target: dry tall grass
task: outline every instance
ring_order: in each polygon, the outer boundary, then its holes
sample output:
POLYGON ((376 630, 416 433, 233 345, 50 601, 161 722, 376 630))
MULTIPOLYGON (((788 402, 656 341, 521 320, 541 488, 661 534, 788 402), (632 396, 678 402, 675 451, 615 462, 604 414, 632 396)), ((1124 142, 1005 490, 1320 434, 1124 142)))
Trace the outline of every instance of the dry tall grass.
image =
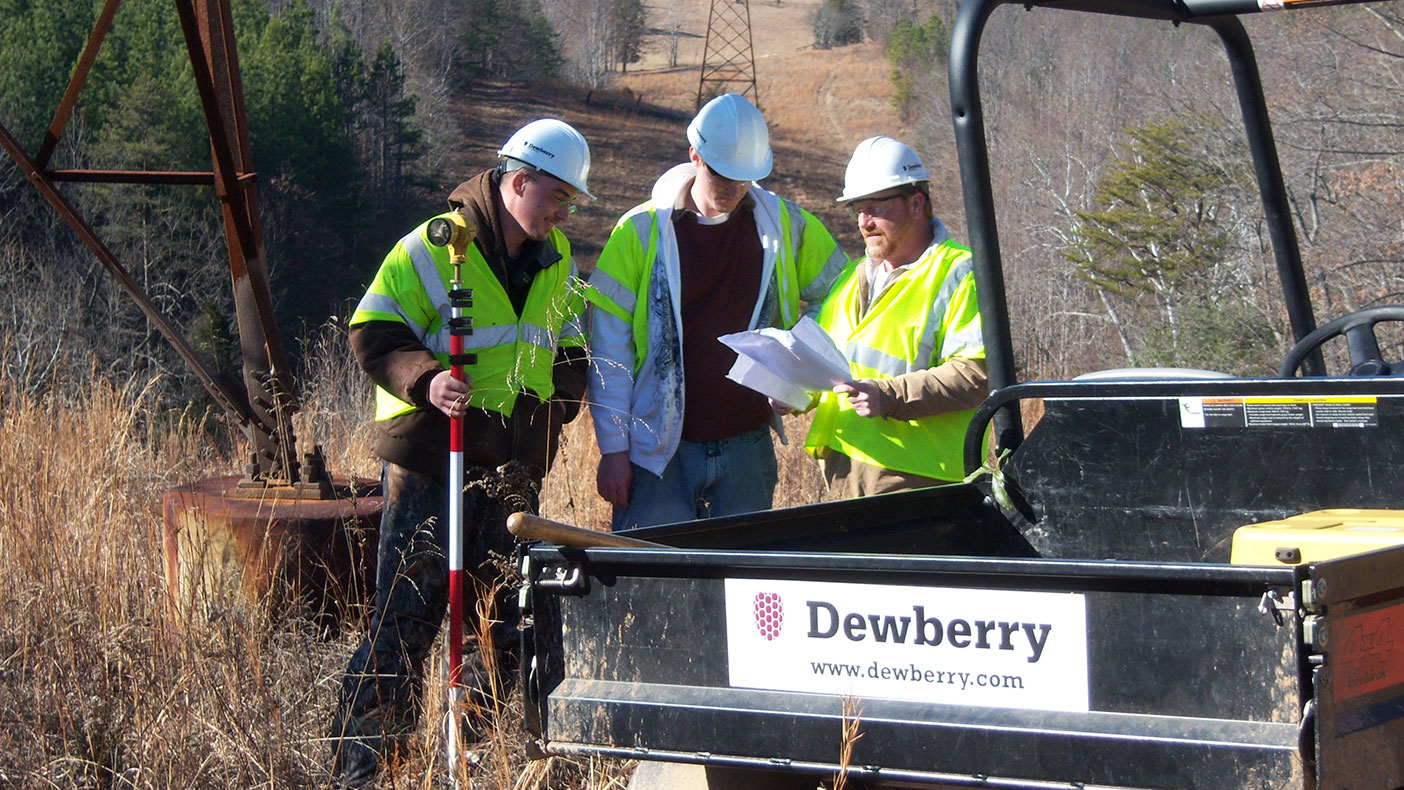
MULTIPOLYGON (((360 634, 357 626, 331 638, 296 613, 271 617, 257 606, 217 609, 210 616, 177 614, 168 598, 161 562, 161 500, 165 491, 200 478, 227 475, 240 468, 241 448, 218 429, 187 414, 160 411, 151 394, 157 382, 113 382, 91 370, 58 393, 27 395, 0 371, 0 478, 6 485, 0 504, 0 788, 297 788, 328 786, 329 747, 324 739, 340 676, 360 634)), ((313 341, 298 429, 301 441, 321 443, 334 474, 374 475, 377 466, 369 451, 367 387, 334 326, 313 341)), ((518 698, 466 777, 471 788, 603 790, 624 787, 629 763, 526 760, 518 698)), ((543 516, 599 528, 608 521, 608 508, 594 492, 595 443, 587 415, 569 427, 543 497, 543 516)), ((431 788, 449 785, 443 766, 444 687, 437 659, 426 690, 423 722, 408 753, 381 786, 431 788)), ((777 507, 813 501, 822 495, 822 481, 801 448, 802 426, 791 422, 791 445, 783 449, 777 507)))
POLYGON ((0 478, 6 482, 0 515, 0 784, 9 787, 263 787, 312 785, 319 765, 312 718, 323 709, 323 667, 333 648, 294 620, 275 625, 253 611, 196 622, 169 617, 160 563, 160 495, 166 488, 214 469, 236 468, 232 457, 212 450, 202 426, 175 415, 152 415, 145 382, 109 383, 94 370, 63 392, 37 398, 20 393, 0 374, 0 478))

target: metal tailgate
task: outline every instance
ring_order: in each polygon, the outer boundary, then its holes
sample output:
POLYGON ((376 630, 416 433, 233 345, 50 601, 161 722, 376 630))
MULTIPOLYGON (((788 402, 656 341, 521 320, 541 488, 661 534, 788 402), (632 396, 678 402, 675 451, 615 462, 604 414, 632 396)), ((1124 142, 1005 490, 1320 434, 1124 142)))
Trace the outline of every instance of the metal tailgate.
POLYGON ((593 754, 739 766, 782 766, 819 775, 838 769, 846 700, 862 731, 847 763, 854 780, 937 786, 1046 787, 1049 782, 1165 788, 1310 787, 1315 755, 1307 704, 1312 695, 1312 672, 1294 600, 1308 569, 1130 562, 682 549, 566 549, 536 544, 528 550, 529 601, 526 640, 528 726, 546 754, 593 754), (858 673, 905 672, 910 690, 853 695, 813 689, 802 671, 756 683, 770 661, 747 641, 746 629, 771 632, 777 627, 742 615, 768 597, 783 613, 783 628, 822 647, 797 664, 802 670, 823 664, 836 635, 867 636, 830 664, 858 673), (1063 623, 1057 613, 1010 626, 1001 645, 998 625, 990 625, 979 657, 975 634, 948 623, 942 646, 928 623, 923 658, 912 662, 912 645, 878 644, 876 629, 891 617, 921 620, 940 605, 979 612, 1003 599, 1082 612, 1063 623), (1039 627, 1058 622, 1057 643, 1074 657, 1060 668, 1068 682, 1031 686, 1027 704, 961 693, 940 671, 945 662, 991 667, 991 677, 1014 677, 997 669, 1031 661, 1039 627), (856 621, 824 596, 872 602, 856 621))

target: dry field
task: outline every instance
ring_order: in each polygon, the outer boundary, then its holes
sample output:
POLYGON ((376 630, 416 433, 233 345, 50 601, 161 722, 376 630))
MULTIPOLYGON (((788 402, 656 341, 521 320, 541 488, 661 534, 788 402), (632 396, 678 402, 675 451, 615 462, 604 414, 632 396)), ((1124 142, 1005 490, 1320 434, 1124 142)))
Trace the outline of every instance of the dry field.
MULTIPOLYGON (((71 381, 63 393, 40 398, 24 395, 8 378, 0 377, 0 477, 8 483, 0 508, 0 788, 291 788, 328 786, 325 734, 337 683, 356 637, 354 625, 343 637, 331 638, 295 612, 271 613, 258 606, 217 607, 206 617, 175 613, 166 593, 161 564, 161 498, 164 491, 193 479, 230 473, 239 454, 214 431, 182 414, 155 413, 142 382, 114 383, 91 370, 71 381)), ((508 711, 505 726, 481 747, 483 760, 465 786, 488 788, 607 788, 622 766, 526 762, 515 723, 520 711, 508 711)), ((446 787, 439 728, 423 727, 406 759, 383 785, 387 787, 446 787)), ((321 436, 333 458, 367 455, 364 429, 347 420, 348 431, 321 436)), ((307 414, 323 422, 340 411, 325 399, 339 393, 313 390, 307 414)), ((425 715, 430 722, 442 713, 443 687, 429 687, 425 715)))
MULTIPOLYGON (((0 788, 298 788, 328 786, 329 750, 324 738, 337 683, 357 637, 355 624, 337 637, 317 630, 306 617, 247 605, 217 609, 208 616, 179 615, 166 596, 161 562, 162 493, 193 480, 236 473, 245 451, 223 423, 157 408, 149 392, 160 382, 112 381, 78 363, 67 384, 44 396, 31 396, 0 372, 0 478, 6 485, 0 504, 0 788)), ((777 167, 767 185, 816 212, 846 248, 857 246, 845 217, 834 205, 848 151, 862 136, 892 132, 887 68, 877 47, 865 45, 824 53, 805 49, 810 1, 755 6, 767 32, 756 34, 762 103, 773 125, 777 167)), ((480 84, 463 109, 464 147, 487 161, 498 142, 529 116, 556 115, 579 125, 595 147, 594 188, 601 197, 569 228, 582 264, 590 266, 616 216, 645 195, 654 177, 687 154, 683 134, 696 84, 695 57, 686 69, 635 68, 616 90, 592 95, 559 85, 480 84)), ((378 468, 370 453, 369 389, 349 356, 342 333, 333 326, 305 342, 309 359, 297 429, 302 444, 321 443, 335 475, 374 476, 378 468)), ((479 751, 481 762, 462 776, 471 788, 622 788, 632 770, 631 763, 526 760, 518 710, 507 710, 502 728, 479 751)), ((543 497, 543 516, 599 528, 607 521, 607 508, 594 491, 595 446, 587 415, 569 427, 543 497)), ((448 787, 442 764, 442 684, 435 668, 426 695, 424 721, 409 752, 381 784, 388 789, 448 787)), ((818 501, 824 494, 816 469, 798 447, 807 425, 791 420, 791 445, 783 447, 777 507, 818 501)))
MULTIPOLYGON (((217 426, 153 409, 146 382, 114 383, 89 370, 53 396, 32 397, 0 374, 0 478, 8 483, 0 508, 0 788, 292 788, 328 786, 329 752, 325 734, 341 673, 359 635, 355 622, 342 635, 328 635, 296 612, 269 612, 260 606, 215 606, 207 615, 178 614, 167 595, 161 564, 162 493, 194 479, 230 474, 242 452, 217 426)), ((347 415, 369 405, 343 343, 322 342, 297 426, 302 441, 320 441, 337 473, 375 474, 365 423, 347 415)), ((526 760, 518 700, 512 701, 491 741, 478 746, 479 765, 465 772, 463 787, 600 790, 623 787, 632 768, 629 763, 526 760)), ((560 459, 547 481, 543 515, 598 528, 607 521, 607 509, 593 491, 594 445, 587 418, 569 427, 560 459)), ((431 661, 423 722, 407 756, 384 780, 382 788, 448 787, 443 765, 441 658, 431 661)), ((823 492, 813 465, 793 443, 784 453, 777 506, 812 501, 823 492)))

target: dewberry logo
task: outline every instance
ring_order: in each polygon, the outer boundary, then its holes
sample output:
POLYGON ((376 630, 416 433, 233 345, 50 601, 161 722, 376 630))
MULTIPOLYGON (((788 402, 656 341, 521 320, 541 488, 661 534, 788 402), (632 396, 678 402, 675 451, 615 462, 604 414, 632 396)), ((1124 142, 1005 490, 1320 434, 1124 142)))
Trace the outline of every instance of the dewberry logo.
POLYGON ((778 637, 783 626, 784 618, 784 606, 779 594, 772 592, 758 592, 754 597, 753 609, 755 625, 758 631, 767 641, 771 641, 778 637))

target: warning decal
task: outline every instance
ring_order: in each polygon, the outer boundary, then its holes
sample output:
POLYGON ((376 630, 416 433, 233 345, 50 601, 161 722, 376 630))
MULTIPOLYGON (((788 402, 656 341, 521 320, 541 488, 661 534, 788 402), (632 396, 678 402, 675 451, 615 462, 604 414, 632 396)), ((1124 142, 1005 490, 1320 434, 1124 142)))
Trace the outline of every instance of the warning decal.
POLYGON ((1333 428, 1369 428, 1378 426, 1378 399, 1371 396, 1343 396, 1339 397, 1230 397, 1180 398, 1181 425, 1185 428, 1251 428, 1272 427, 1333 428))
POLYGON ((1331 636, 1333 646, 1330 657, 1335 666, 1332 696, 1336 701, 1343 701, 1404 682, 1404 644, 1396 643, 1397 621, 1404 622, 1404 604, 1398 604, 1384 609, 1348 617, 1331 626, 1331 636))

